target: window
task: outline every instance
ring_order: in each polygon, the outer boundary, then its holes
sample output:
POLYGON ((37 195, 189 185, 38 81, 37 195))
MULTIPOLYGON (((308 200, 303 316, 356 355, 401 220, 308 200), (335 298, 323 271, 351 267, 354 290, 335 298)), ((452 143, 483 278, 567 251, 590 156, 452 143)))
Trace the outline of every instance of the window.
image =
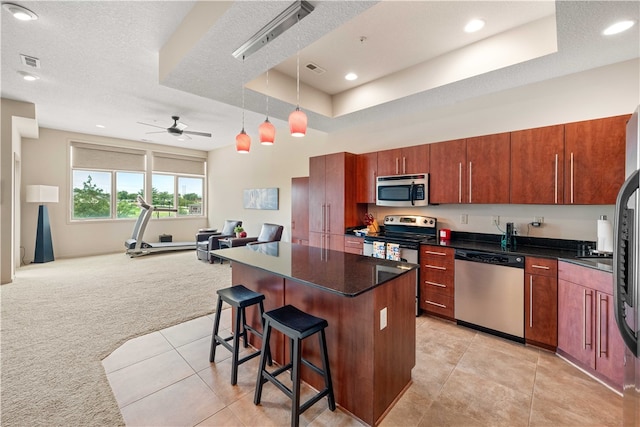
POLYGON ((112 219, 129 219, 138 217, 141 210, 137 203, 137 196, 141 196, 154 206, 175 209, 175 211, 158 211, 154 217, 159 218, 198 216, 204 216, 203 205, 206 163, 204 158, 165 153, 152 152, 153 173, 147 173, 147 151, 72 141, 71 146, 72 207, 71 212, 71 220, 112 219), (151 189, 146 188, 150 183, 151 189))
POLYGON ((153 204, 158 206, 175 208, 177 212, 158 212, 157 217, 170 216, 204 216, 203 200, 206 164, 204 159, 193 157, 153 152, 153 169, 152 182, 153 204))

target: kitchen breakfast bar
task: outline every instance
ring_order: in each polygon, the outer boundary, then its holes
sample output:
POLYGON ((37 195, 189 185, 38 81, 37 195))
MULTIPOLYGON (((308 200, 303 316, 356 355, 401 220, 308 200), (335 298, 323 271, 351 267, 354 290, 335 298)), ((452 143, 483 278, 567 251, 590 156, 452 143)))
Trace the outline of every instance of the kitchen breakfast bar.
MULTIPOLYGON (((284 242, 272 242, 263 244, 211 251, 214 256, 232 261, 232 284, 241 284, 265 295, 265 312, 289 304, 307 313, 326 319, 329 325, 326 331, 328 352, 336 403, 366 424, 377 425, 411 382, 411 371, 415 364, 416 341, 415 335, 416 288, 419 266, 402 262, 380 259, 284 242)), ((288 343, 284 336, 274 331, 269 342, 274 362, 283 363, 289 354, 288 343)), ((303 346, 303 357, 315 363, 321 364, 317 340, 306 340, 303 346)), ((322 378, 303 366, 302 379, 318 390, 323 387, 322 378)), ((259 310, 248 308, 246 313, 249 324, 259 325, 259 310)), ((257 347, 260 341, 251 343, 257 347)))

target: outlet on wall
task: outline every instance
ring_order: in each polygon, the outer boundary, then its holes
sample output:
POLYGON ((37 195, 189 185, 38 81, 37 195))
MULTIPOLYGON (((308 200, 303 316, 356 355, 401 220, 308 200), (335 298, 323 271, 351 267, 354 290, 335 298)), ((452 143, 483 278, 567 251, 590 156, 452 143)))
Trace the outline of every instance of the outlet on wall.
POLYGON ((466 214, 460 214, 460 223, 463 224, 468 224, 468 215, 466 214))
POLYGON ((384 308, 380 310, 380 330, 382 330, 387 327, 387 307, 384 308))
POLYGON ((492 225, 498 225, 500 224, 499 219, 500 221, 500 217, 496 215, 495 215, 493 216, 492 217, 492 225))
POLYGON ((544 218, 540 216, 535 216, 533 222, 542 224, 544 222, 544 218))

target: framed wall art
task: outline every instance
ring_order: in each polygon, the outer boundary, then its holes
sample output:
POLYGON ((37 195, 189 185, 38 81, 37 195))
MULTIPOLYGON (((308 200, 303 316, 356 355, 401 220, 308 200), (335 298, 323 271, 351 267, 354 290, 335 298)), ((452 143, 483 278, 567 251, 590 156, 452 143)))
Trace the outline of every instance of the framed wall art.
POLYGON ((263 188, 259 189, 243 189, 243 207, 246 209, 276 210, 278 210, 278 188, 263 188))

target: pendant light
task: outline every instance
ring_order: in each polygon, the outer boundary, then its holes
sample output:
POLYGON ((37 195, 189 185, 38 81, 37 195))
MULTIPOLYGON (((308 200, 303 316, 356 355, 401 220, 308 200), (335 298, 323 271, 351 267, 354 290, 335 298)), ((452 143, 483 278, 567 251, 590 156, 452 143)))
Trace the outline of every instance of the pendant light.
MULTIPOLYGON (((268 93, 269 83, 269 69, 267 69, 266 74, 266 113, 266 118, 264 122, 259 126, 259 137, 261 145, 273 145, 275 138, 275 129, 274 125, 270 122, 268 118, 269 106, 269 97, 268 93)), ((267 42, 269 41, 267 38, 267 42)))
POLYGON ((239 153, 249 153, 250 149, 251 139, 249 135, 245 132, 244 125, 245 112, 244 97, 244 57, 243 55, 242 78, 242 129, 240 133, 236 137, 236 151, 239 153))
POLYGON ((297 39, 297 85, 296 89, 297 99, 296 109, 289 115, 289 126, 291 135, 295 137, 304 137, 307 129, 307 117, 305 113, 299 109, 300 81, 299 53, 300 47, 300 15, 297 14, 298 23, 297 21, 298 28, 297 39))

